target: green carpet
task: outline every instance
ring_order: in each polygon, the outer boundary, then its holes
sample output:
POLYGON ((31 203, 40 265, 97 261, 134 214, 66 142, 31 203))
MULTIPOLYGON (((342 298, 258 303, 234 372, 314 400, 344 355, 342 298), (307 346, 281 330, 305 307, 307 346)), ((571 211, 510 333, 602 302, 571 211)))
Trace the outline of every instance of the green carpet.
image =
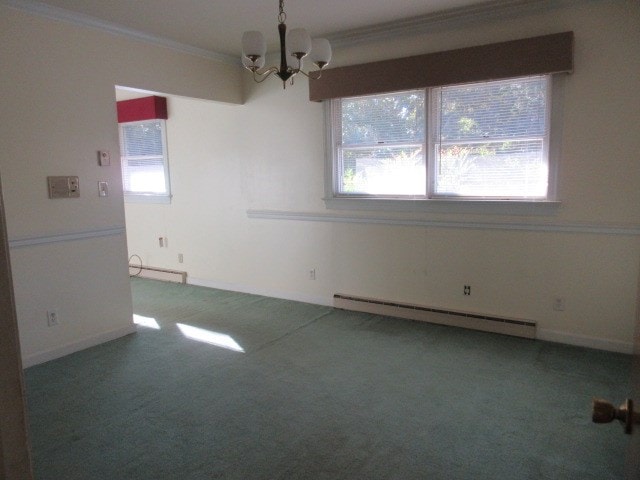
POLYGON ((35 477, 39 480, 114 479, 494 479, 620 479, 626 439, 619 425, 593 425, 590 420, 590 403, 593 395, 619 402, 627 396, 631 356, 351 312, 296 302, 148 280, 133 279, 134 313, 156 320, 159 329, 139 326, 139 333, 25 370, 35 477), (228 336, 210 334, 209 342, 236 341, 236 351, 185 337, 177 323, 228 336))

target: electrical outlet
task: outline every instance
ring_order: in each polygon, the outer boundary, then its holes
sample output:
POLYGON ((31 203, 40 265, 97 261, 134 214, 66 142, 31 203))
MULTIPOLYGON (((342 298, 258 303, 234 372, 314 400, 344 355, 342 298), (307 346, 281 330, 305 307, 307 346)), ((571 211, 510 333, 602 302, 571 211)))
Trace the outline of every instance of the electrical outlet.
POLYGON ((465 296, 470 296, 471 294, 471 286, 469 285, 464 285, 464 289, 463 291, 465 296))
POLYGON ((178 261, 179 263, 183 263, 184 259, 183 260, 183 255, 184 254, 180 253, 178 255, 178 261))
POLYGON ((316 280, 316 269, 314 268, 309 270, 309 279, 312 280, 316 280))
POLYGON ((56 310, 48 310, 47 313, 47 324, 50 328, 51 327, 59 325, 59 318, 56 310))
POLYGON ((555 297, 553 301, 553 310, 558 311, 564 311, 565 309, 565 299, 561 297, 555 297))

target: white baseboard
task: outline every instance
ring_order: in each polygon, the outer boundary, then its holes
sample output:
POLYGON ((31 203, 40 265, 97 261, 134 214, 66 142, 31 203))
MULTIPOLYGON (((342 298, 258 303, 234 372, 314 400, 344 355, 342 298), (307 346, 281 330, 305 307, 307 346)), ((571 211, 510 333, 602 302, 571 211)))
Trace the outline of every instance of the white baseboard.
POLYGON ((187 277, 187 283, 192 285, 231 291, 276 298, 301 302, 325 306, 333 306, 333 298, 292 292, 287 292, 238 284, 187 277))
POLYGON ((390 317, 402 318, 430 323, 476 330, 533 339, 536 335, 536 323, 528 320, 509 317, 503 317, 481 313, 475 313, 431 307, 423 305, 400 303, 385 300, 341 294, 334 294, 334 307, 342 309, 370 313, 390 317))
POLYGON ((135 265, 129 264, 129 275, 132 276, 172 282, 186 284, 187 272, 161 268, 139 265, 135 265))
POLYGON ((597 349, 602 350, 628 354, 633 354, 633 343, 607 339, 603 339, 595 337, 546 329, 538 328, 536 338, 540 340, 566 344, 597 349))
MULTIPOLYGON (((314 304, 325 306, 333 306, 333 297, 325 297, 296 293, 279 291, 233 283, 221 282, 191 277, 188 277, 187 283, 192 285, 251 294, 277 298, 314 304)), ((538 327, 536 334, 536 340, 547 341, 602 350, 628 354, 633 354, 633 343, 594 337, 572 333, 546 329, 538 327)))
POLYGON ((132 323, 131 325, 118 329, 102 333, 73 342, 62 346, 28 355, 23 358, 23 368, 26 368, 65 356, 75 352, 89 348, 136 332, 136 326, 132 323))

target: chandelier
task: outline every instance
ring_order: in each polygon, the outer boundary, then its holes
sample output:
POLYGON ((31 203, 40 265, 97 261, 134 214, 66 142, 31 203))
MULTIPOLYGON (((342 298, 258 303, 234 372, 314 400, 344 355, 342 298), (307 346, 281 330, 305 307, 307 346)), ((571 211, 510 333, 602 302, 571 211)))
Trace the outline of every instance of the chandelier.
POLYGON ((260 83, 273 73, 281 79, 285 89, 288 79, 292 85, 294 78, 299 72, 311 79, 320 79, 321 71, 330 61, 332 52, 329 41, 323 38, 311 39, 306 30, 301 28, 292 29, 287 35, 286 23, 286 15, 284 11, 284 0, 279 0, 278 28, 280 43, 280 67, 273 66, 262 70, 265 64, 266 44, 264 37, 260 31, 246 31, 242 37, 242 65, 252 72, 254 81, 260 83), (303 58, 310 54, 310 59, 318 69, 307 73, 303 69, 303 58))

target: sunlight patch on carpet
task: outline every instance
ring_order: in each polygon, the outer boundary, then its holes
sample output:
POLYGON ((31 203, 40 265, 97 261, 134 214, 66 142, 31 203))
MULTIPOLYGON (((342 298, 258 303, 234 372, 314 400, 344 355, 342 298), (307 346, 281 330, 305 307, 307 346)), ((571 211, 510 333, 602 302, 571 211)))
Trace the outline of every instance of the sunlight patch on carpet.
POLYGON ((175 324, 184 336, 191 339, 230 350, 245 353, 244 349, 229 335, 211 331, 179 323, 175 324))
POLYGON ((141 316, 142 315, 133 314, 133 320, 134 324, 149 328, 160 330, 160 326, 154 318, 141 316))

